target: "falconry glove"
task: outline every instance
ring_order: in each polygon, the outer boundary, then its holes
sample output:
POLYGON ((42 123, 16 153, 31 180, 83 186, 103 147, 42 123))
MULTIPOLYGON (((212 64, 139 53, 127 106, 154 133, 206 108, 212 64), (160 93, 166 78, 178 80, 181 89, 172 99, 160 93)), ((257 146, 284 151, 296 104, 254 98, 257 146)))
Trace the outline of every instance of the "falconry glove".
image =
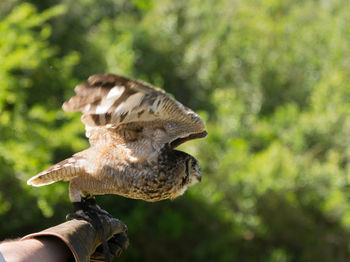
POLYGON ((128 245, 128 239, 126 234, 127 228, 125 224, 119 220, 107 215, 104 216, 99 214, 99 218, 103 227, 103 231, 97 229, 95 225, 85 220, 80 220, 74 219, 50 228, 43 230, 43 231, 25 236, 22 240, 33 238, 38 238, 46 236, 53 236, 62 240, 68 247, 72 253, 76 262, 101 261, 105 261, 105 254, 101 245, 103 237, 108 240, 107 244, 109 248, 109 258, 112 259, 120 255, 122 251, 126 249, 128 245))
MULTIPOLYGON (((107 243, 109 248, 109 256, 113 261, 113 258, 118 257, 121 255, 122 251, 126 249, 128 245, 128 240, 127 235, 124 231, 123 233, 118 234, 109 239, 107 243)), ((102 262, 106 261, 105 253, 102 244, 97 247, 95 252, 91 255, 90 260, 92 262, 102 262)))

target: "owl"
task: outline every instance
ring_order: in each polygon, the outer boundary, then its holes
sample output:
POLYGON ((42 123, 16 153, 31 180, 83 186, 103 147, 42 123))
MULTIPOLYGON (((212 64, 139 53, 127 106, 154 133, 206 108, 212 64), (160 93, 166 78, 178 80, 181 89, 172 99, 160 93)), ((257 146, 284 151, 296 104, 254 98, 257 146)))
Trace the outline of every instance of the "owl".
POLYGON ((200 163, 192 156, 175 148, 185 142, 193 139, 205 137, 207 134, 203 120, 193 111, 170 97, 162 90, 154 87, 147 83, 112 74, 97 74, 89 77, 87 82, 75 87, 75 95, 67 101, 62 106, 65 111, 81 111, 86 133, 90 143, 90 147, 50 167, 28 180, 28 184, 34 186, 43 186, 59 181, 69 181, 69 196, 72 203, 80 202, 82 196, 104 194, 116 194, 125 197, 153 202, 166 199, 173 199, 183 194, 187 188, 201 181, 200 163))

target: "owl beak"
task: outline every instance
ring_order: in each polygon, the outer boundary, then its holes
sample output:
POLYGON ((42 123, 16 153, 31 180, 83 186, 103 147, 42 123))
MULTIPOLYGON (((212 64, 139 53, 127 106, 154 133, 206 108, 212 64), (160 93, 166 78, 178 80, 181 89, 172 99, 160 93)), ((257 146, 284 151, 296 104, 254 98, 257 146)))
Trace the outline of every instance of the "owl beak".
POLYGON ((199 183, 200 181, 201 183, 202 177, 202 176, 200 172, 198 172, 196 173, 196 177, 199 183))

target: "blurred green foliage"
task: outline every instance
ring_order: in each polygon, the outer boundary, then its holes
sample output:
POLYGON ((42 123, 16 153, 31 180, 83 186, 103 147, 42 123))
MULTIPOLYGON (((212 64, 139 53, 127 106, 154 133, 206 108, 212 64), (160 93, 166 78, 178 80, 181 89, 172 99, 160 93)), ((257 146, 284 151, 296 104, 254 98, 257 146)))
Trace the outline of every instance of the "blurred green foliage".
POLYGON ((182 147, 202 162, 204 181, 176 200, 150 203, 113 196, 101 196, 98 200, 103 207, 128 225, 131 246, 119 261, 265 261, 278 262, 301 261, 347 261, 350 256, 350 117, 350 7, 346 1, 338 0, 303 1, 249 0, 186 1, 124 0, 93 1, 89 0, 39 1, 3 0, 0 6, 0 238, 15 237, 62 222, 70 207, 66 183, 58 183, 42 188, 30 188, 24 181, 54 163, 88 146, 79 114, 66 114, 60 108, 63 101, 73 94, 73 86, 95 72, 112 72, 148 81, 165 89, 186 105, 195 109, 206 119, 209 135, 206 139, 189 143, 182 147))

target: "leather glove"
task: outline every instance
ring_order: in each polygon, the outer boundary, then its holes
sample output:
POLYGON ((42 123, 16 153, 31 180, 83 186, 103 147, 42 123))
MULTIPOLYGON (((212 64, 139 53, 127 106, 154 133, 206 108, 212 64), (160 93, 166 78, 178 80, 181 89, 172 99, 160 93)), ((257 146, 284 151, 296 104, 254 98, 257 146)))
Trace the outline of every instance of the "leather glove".
MULTIPOLYGON (((127 236, 128 235, 125 232, 118 234, 109 239, 107 243, 109 248, 110 254, 109 254, 111 259, 115 258, 120 256, 123 250, 125 250, 128 246, 129 242, 127 236)), ((95 252, 91 255, 90 260, 92 262, 104 262, 105 260, 105 255, 104 253, 102 244, 97 247, 95 252)))
POLYGON ((104 231, 99 230, 91 223, 87 221, 74 219, 50 228, 44 230, 40 232, 28 235, 22 238, 22 240, 30 238, 38 238, 42 236, 53 236, 62 240, 68 247, 72 253, 76 262, 86 262, 90 261, 90 255, 91 257, 91 261, 104 261, 103 250, 101 246, 103 234, 106 239, 110 250, 110 259, 120 255, 122 251, 126 249, 128 245, 128 239, 126 234, 127 228, 125 224, 119 220, 107 215, 103 215, 99 214, 98 216, 101 222, 104 231))

